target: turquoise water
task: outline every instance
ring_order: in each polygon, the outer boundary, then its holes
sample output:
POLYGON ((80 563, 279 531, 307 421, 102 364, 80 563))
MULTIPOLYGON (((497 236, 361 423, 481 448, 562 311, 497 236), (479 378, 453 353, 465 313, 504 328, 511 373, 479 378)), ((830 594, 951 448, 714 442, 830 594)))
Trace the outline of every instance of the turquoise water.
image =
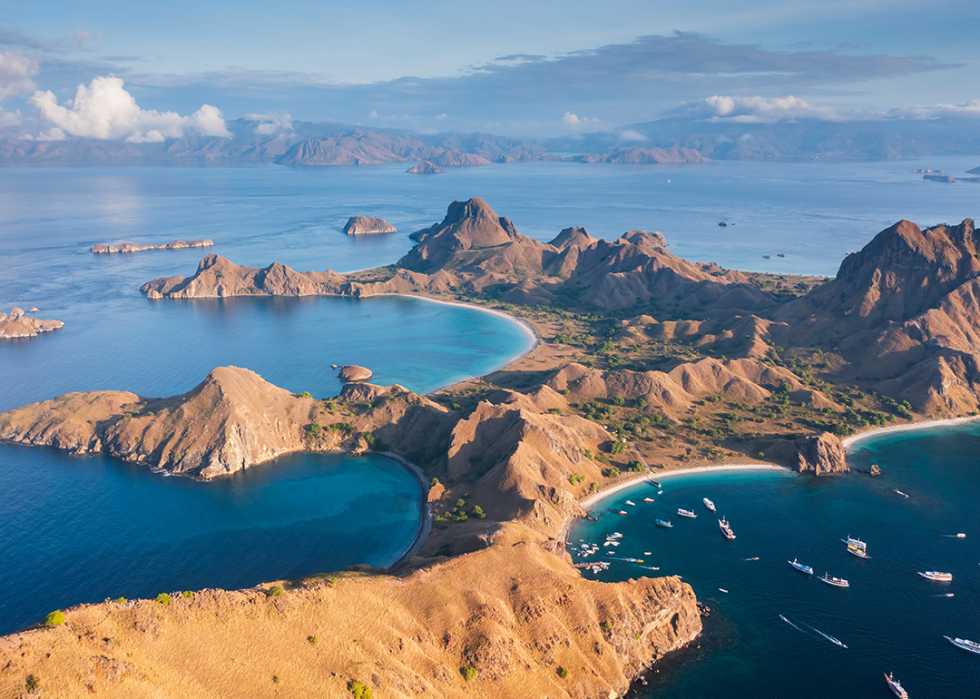
POLYGON ((403 466, 382 457, 354 458, 337 455, 295 455, 208 483, 162 475, 103 456, 69 457, 52 449, 5 446, 0 451, 0 490, 5 496, 0 515, 0 634, 10 633, 42 620, 51 609, 109 598, 148 598, 163 592, 210 587, 238 589, 272 579, 287 579, 335 570, 362 563, 380 567, 393 563, 413 542, 420 518, 420 485, 403 466))
POLYGON ((980 528, 975 517, 980 491, 980 423, 965 426, 885 435, 858 442, 848 454, 852 469, 880 465, 885 473, 875 480, 863 474, 817 479, 785 472, 755 471, 706 473, 661 478, 663 494, 646 483, 616 494, 595 506, 601 521, 575 526, 570 540, 602 541, 614 529, 625 535, 614 556, 598 555, 613 561, 610 571, 593 576, 601 580, 622 580, 642 575, 679 574, 712 610, 698 645, 680 652, 662 664, 636 696, 676 699, 712 696, 751 697, 889 697, 881 673, 894 671, 911 696, 977 697, 980 684, 980 657, 954 648, 943 635, 980 640, 980 528), (738 538, 729 542, 721 536, 716 518, 701 503, 708 496, 731 524, 738 538), (848 554, 839 539, 850 535, 868 542, 869 561, 848 554), (926 569, 953 573, 951 584, 929 582, 916 574, 926 569), (849 589, 836 589, 815 578, 825 572, 850 581, 849 589), (806 576, 787 565, 794 557, 814 568, 815 576, 806 576), (669 530, 655 527, 654 518, 669 518, 675 526, 669 530), (676 516, 680 506, 700 515, 694 521, 676 516), (842 649, 812 629, 834 636, 849 647, 842 649), (620 561, 616 558, 644 558, 643 564, 620 561), (622 508, 630 511, 627 517, 611 513, 622 508), (910 495, 907 500, 893 492, 896 488, 910 495), (780 620, 781 613, 799 628, 780 620))

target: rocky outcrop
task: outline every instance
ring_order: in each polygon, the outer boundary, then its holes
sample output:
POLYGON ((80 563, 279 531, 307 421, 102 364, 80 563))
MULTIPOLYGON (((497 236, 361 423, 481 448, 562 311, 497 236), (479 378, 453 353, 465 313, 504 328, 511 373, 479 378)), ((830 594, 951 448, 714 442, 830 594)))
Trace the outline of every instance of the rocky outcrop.
POLYGON ((839 438, 827 431, 817 436, 804 437, 796 441, 796 458, 795 469, 802 473, 811 473, 818 476, 849 472, 849 468, 846 462, 846 451, 839 438))
POLYGON ((355 365, 342 366, 339 372, 339 378, 345 382, 356 382, 367 381, 373 376, 373 372, 367 368, 355 365))
POLYGON ((214 243, 211 239, 202 239, 194 241, 175 241, 166 244, 146 245, 139 245, 131 243, 123 243, 115 245, 110 245, 96 244, 92 249, 92 253, 99 254, 122 253, 128 253, 152 250, 177 250, 191 248, 213 247, 214 243))
POLYGON ((635 164, 670 163, 704 163, 710 160, 693 148, 673 147, 667 148, 628 146, 618 148, 606 153, 576 156, 571 159, 578 162, 591 163, 635 164))
POLYGON ((383 219, 378 217, 353 216, 349 218, 343 230, 346 235, 382 234, 396 233, 396 228, 383 219))
MULTIPOLYGON (((0 313, 0 339, 14 339, 35 337, 39 334, 62 328, 64 323, 58 320, 46 320, 31 318, 25 315, 21 308, 14 306, 9 314, 0 313)), ((36 312, 36 308, 30 312, 36 312)))
POLYGON ((410 174, 438 174, 447 172, 442 168, 437 166, 429 161, 419 161, 416 165, 408 169, 406 172, 410 174))
POLYGON ((432 165, 440 167, 458 167, 488 165, 492 163, 490 160, 480 155, 467 153, 457 150, 447 150, 439 155, 429 159, 429 161, 432 165))

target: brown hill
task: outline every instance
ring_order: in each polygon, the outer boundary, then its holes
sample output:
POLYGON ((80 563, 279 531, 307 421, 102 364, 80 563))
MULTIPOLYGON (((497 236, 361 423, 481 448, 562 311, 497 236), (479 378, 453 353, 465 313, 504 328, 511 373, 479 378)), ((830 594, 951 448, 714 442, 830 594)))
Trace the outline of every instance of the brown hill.
POLYGON ((377 234, 387 234, 396 232, 396 228, 383 219, 378 217, 354 216, 349 218, 342 231, 348 235, 377 234))
POLYGON ((39 334, 62 328, 65 323, 57 320, 45 320, 33 318, 24 314, 23 310, 15 306, 9 314, 0 313, 0 339, 11 339, 35 337, 39 334))
POLYGON ((432 162, 423 160, 418 162, 417 164, 406 171, 409 174, 438 174, 447 172, 443 168, 436 166, 432 162))
POLYGON ((391 136, 373 132, 355 130, 346 134, 320 139, 309 139, 293 145, 275 162, 286 165, 327 166, 340 165, 364 165, 401 162, 409 160, 428 159, 442 154, 444 149, 430 145, 409 137, 391 136))
POLYGON ((692 148, 674 147, 667 148, 651 147, 627 146, 614 149, 606 153, 576 156, 572 160, 588 163, 639 164, 664 163, 704 163, 710 161, 698 151, 692 148))

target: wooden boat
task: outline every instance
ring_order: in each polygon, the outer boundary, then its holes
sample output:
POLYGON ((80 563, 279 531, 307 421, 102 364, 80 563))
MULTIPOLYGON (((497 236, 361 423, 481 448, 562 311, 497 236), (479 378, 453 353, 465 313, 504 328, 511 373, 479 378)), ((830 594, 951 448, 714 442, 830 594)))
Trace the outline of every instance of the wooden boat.
POLYGON ((830 585, 843 588, 849 588, 849 582, 844 579, 830 576, 826 571, 824 576, 818 576, 818 579, 830 585))
POLYGON ((795 557, 793 561, 788 561, 788 563, 796 569, 808 575, 812 575, 813 571, 812 567, 799 563, 795 557))
POLYGON ((706 508, 713 513, 717 512, 716 511, 715 503, 706 497, 702 499, 706 508))
POLYGON ((660 527, 667 528, 672 528, 673 526, 669 520, 656 519, 655 524, 660 527))
POLYGON ((677 512, 679 516, 690 518, 695 518, 698 516, 694 512, 686 509, 679 508, 677 512))
POLYGON ((886 682, 894 694, 902 699, 908 699, 908 692, 901 686, 900 682, 893 677, 893 672, 885 675, 886 682))
POLYGON ((649 480, 648 483, 655 487, 659 488, 658 489, 662 488, 662 486, 660 482, 653 480, 649 480))
POLYGON ((980 644, 969 640, 957 638, 952 638, 948 636, 943 636, 954 645, 960 648, 976 654, 980 654, 980 644))
POLYGON ((952 576, 950 573, 946 573, 934 571, 926 571, 924 572, 918 572, 919 575, 930 580, 941 582, 952 582, 952 576))
POLYGON ((872 558, 866 553, 866 551, 850 545, 846 548, 848 552, 857 557, 864 559, 868 559, 872 558))
POLYGON ((723 517, 722 519, 718 520, 721 531, 726 539, 733 540, 737 537, 733 532, 726 518, 723 517))
POLYGON ((860 550, 866 550, 867 544, 859 539, 853 538, 848 535, 845 539, 841 539, 841 541, 849 546, 852 546, 860 550))

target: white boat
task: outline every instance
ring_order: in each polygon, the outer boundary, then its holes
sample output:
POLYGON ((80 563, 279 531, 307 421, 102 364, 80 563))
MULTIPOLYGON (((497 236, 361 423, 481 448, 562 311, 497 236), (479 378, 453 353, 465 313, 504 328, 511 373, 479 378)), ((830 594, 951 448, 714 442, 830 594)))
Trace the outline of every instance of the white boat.
POLYGON ((969 640, 957 638, 952 638, 948 636, 943 636, 953 644, 958 647, 976 654, 980 654, 980 644, 969 640))
POLYGON ((618 532, 614 532, 608 535, 607 534, 607 539, 619 539, 623 537, 622 533, 618 532))
POLYGON ((649 503, 653 503, 654 501, 654 499, 647 497, 642 501, 649 503))
POLYGON ((679 516, 690 518, 695 518, 698 516, 694 512, 686 509, 679 508, 677 512, 679 516))
POLYGON ((718 520, 721 531, 726 538, 726 539, 733 540, 737 537, 733 532, 726 518, 723 517, 722 519, 718 520))
POLYGON ((621 510, 616 514, 622 515, 626 515, 628 514, 625 510, 621 510))
POLYGON ((714 503, 706 497, 702 499, 706 508, 713 513, 717 511, 714 503))
POLYGON ((865 552, 867 551, 849 545, 846 550, 853 555, 863 559, 868 559, 872 558, 865 552))
POLYGON ((934 571, 926 571, 924 572, 918 572, 919 575, 930 580, 942 582, 952 582, 952 576, 950 573, 946 573, 934 571))
POLYGON ((635 503, 629 500, 628 500, 624 502, 626 503, 625 504, 629 506, 635 506, 635 503))
POLYGON ((908 693, 902 686, 898 680, 894 679, 893 672, 885 675, 886 682, 894 694, 902 699, 908 699, 908 693))
POLYGON ((826 571, 824 576, 818 576, 818 579, 830 585, 843 588, 849 588, 849 582, 844 579, 830 576, 826 571))
POLYGON ((894 492, 899 495, 905 498, 909 498, 909 495, 897 489, 894 489, 894 492))
POLYGON ((795 557, 793 561, 788 561, 789 564, 798 570, 806 574, 811 575, 814 573, 812 567, 799 563, 795 557))
POLYGON ((859 539, 852 538, 848 535, 846 539, 841 539, 841 541, 848 545, 863 551, 866 550, 867 544, 859 539))

